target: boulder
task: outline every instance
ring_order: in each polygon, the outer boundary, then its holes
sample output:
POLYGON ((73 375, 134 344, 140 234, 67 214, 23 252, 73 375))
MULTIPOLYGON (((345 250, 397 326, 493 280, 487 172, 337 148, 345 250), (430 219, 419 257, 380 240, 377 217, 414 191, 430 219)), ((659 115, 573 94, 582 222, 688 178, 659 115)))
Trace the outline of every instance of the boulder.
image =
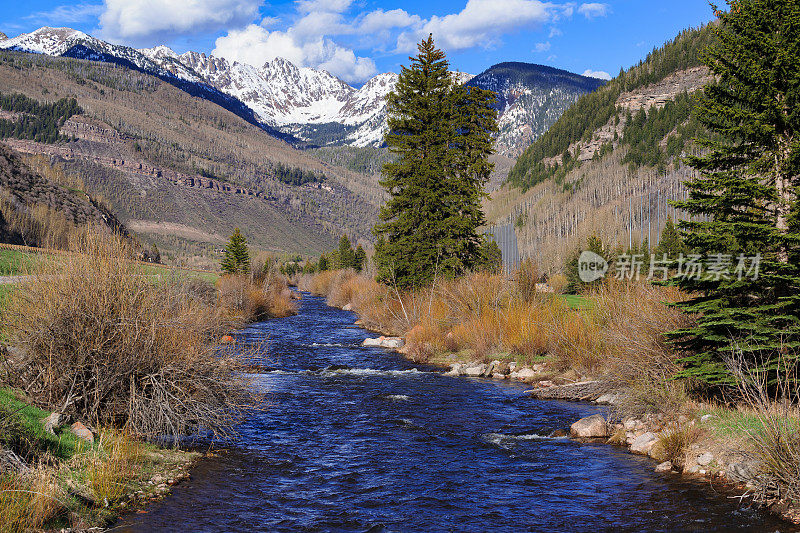
POLYGON ((595 402, 599 404, 607 404, 612 405, 618 402, 618 396, 613 393, 606 393, 597 398, 595 402))
POLYGON ((452 376, 456 377, 464 375, 465 373, 464 365, 460 363, 454 363, 448 372, 443 374, 447 376, 452 376))
POLYGON ((469 366, 465 369, 465 374, 469 377, 478 377, 482 376, 485 372, 486 368, 486 364, 481 364, 477 365, 469 366))
POLYGON ((657 441, 658 441, 658 436, 652 432, 647 432, 635 438, 631 445, 630 450, 635 453, 646 455, 648 455, 657 441))
POLYGON ((708 466, 714 459, 713 453, 708 452, 704 452, 696 457, 696 463, 701 466, 708 466))
POLYGON ((351 303, 346 303, 342 308, 343 311, 352 311, 352 307, 351 303))
POLYGON ((570 428, 570 432, 571 436, 579 438, 599 438, 608 436, 608 430, 607 423, 604 417, 598 413, 581 419, 572 424, 570 428))
POLYGON ((365 339, 362 343, 362 346, 367 347, 379 347, 381 346, 384 339, 384 337, 379 337, 381 338, 369 338, 365 339))
POLYGON ((671 472, 673 468, 673 464, 669 461, 664 461, 666 462, 661 463, 655 467, 655 472, 663 473, 667 472, 671 472))
POLYGON ((499 363, 499 361, 491 361, 486 367, 483 374, 484 377, 491 377, 494 372, 496 367, 499 363))
POLYGON ((61 413, 53 412, 47 417, 42 420, 44 430, 52 435, 55 435, 55 430, 59 427, 61 419, 61 413))
POLYGON ((515 375, 516 379, 524 380, 536 378, 537 374, 534 370, 528 367, 523 367, 523 368, 515 372, 516 376, 515 375))
POLYGON ((0 474, 10 473, 17 474, 22 474, 27 473, 30 469, 23 459, 10 450, 7 450, 0 447, 0 474))
POLYGON ((94 435, 85 425, 78 421, 71 425, 71 432, 79 438, 89 443, 94 443, 94 435))
POLYGON ((504 362, 499 362, 496 366, 494 371, 497 373, 504 374, 504 375, 509 373, 510 371, 510 366, 508 362, 502 361, 504 362))
POLYGON ((759 473, 759 465, 757 461, 743 461, 729 464, 726 469, 726 474, 728 478, 735 482, 746 483, 751 481, 757 477, 759 473))
POLYGON ((506 378, 506 375, 502 373, 498 372, 495 372, 490 376, 494 379, 502 380, 506 378))
POLYGON ((389 338, 384 338, 381 344, 382 347, 392 349, 397 349, 401 348, 405 345, 405 341, 401 338, 397 337, 391 337, 389 338))

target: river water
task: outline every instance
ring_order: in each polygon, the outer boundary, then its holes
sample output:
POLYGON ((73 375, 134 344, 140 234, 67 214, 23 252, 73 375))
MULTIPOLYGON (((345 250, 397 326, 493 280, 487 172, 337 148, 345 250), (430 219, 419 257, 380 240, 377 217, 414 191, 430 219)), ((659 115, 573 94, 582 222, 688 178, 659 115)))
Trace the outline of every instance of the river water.
POLYGON ((168 498, 147 508, 147 513, 126 516, 114 531, 227 531, 485 532, 492 531, 793 531, 786 524, 765 513, 740 507, 732 495, 708 482, 690 482, 671 474, 655 474, 653 461, 605 444, 583 444, 548 436, 555 429, 566 428, 576 419, 602 410, 594 405, 535 400, 524 394, 524 384, 449 377, 376 348, 359 346, 368 333, 353 326, 354 314, 326 306, 323 299, 304 294, 298 316, 255 324, 240 333, 240 341, 256 343, 268 339, 269 350, 260 364, 276 369, 256 376, 255 386, 268 393, 270 406, 243 425, 239 442, 193 469, 192 479, 175 487, 168 498))

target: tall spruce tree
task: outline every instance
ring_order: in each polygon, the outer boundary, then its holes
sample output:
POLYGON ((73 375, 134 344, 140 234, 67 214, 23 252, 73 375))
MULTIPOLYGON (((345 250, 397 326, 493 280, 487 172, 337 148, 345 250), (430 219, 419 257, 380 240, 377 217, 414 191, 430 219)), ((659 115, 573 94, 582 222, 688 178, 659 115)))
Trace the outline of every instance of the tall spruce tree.
POLYGON ((733 271, 739 264, 738 257, 760 255, 759 273, 721 277, 709 272, 699 278, 679 278, 680 286, 697 295, 680 305, 685 311, 699 314, 697 326, 672 334, 684 354, 685 373, 712 384, 727 384, 731 379, 724 366, 725 356, 733 349, 741 349, 752 365, 774 372, 783 353, 796 354, 800 341, 800 222, 798 200, 800 165, 800 3, 796 0, 730 0, 728 13, 714 8, 720 19, 716 39, 707 52, 704 60, 718 80, 704 88, 696 114, 710 134, 702 143, 705 155, 690 158, 690 163, 700 174, 688 182, 689 199, 677 205, 692 214, 706 216, 680 223, 686 245, 695 252, 711 258, 715 254, 731 255, 733 271))
POLYGON ((367 256, 363 247, 360 243, 356 249, 354 255, 353 268, 358 272, 362 271, 366 263, 367 256))
POLYGON ((222 272, 229 274, 237 274, 249 272, 250 267, 250 259, 249 252, 245 238, 241 233, 239 228, 235 228, 226 247, 221 264, 222 272))
POLYGON ((378 241, 375 258, 379 280, 394 282, 402 288, 429 284, 436 276, 453 277, 475 267, 480 263, 482 240, 476 229, 486 221, 480 207, 484 186, 492 169, 487 157, 493 152, 491 134, 497 130, 494 92, 457 85, 453 82, 444 53, 436 47, 430 36, 418 45, 419 55, 410 58, 411 67, 403 67, 394 91, 387 96, 388 130, 384 139, 396 160, 384 165, 381 183, 391 195, 379 214, 381 222, 374 228, 378 241))
POLYGON ((355 254, 351 242, 346 234, 340 238, 338 252, 339 268, 343 269, 354 268, 355 254))

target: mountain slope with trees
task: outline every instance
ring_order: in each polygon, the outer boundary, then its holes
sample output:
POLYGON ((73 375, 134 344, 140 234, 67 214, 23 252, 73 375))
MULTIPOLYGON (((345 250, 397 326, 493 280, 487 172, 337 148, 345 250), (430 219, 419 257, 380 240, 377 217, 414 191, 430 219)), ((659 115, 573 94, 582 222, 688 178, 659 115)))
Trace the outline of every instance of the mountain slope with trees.
POLYGON ((318 253, 332 245, 344 231, 359 239, 368 240, 382 194, 374 178, 321 162, 275 138, 215 104, 192 97, 157 78, 113 64, 16 52, 0 52, 0 93, 7 95, 19 93, 39 102, 54 101, 73 96, 84 113, 71 117, 61 129, 76 140, 52 144, 8 140, 20 149, 53 157, 71 174, 82 177, 90 193, 102 195, 126 223, 173 256, 191 257, 212 254, 237 225, 256 248, 278 251, 318 253))
POLYGON ((701 128, 691 113, 697 92, 711 79, 708 69, 701 64, 702 52, 713 42, 715 25, 687 30, 599 89, 583 96, 559 118, 547 132, 522 153, 510 171, 505 184, 485 205, 490 223, 514 225, 521 253, 536 260, 548 271, 559 271, 576 248, 595 233, 611 245, 629 246, 655 241, 669 216, 676 220, 685 216, 669 204, 669 200, 683 200, 686 191, 682 184, 692 172, 681 159, 696 150, 692 140, 701 128))

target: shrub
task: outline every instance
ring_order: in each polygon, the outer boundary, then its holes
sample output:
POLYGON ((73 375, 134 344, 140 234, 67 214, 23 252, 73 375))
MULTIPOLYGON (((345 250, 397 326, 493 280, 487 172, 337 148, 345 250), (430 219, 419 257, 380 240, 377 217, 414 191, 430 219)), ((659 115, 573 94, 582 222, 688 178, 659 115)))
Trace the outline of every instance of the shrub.
POLYGON ((781 498, 795 503, 800 502, 800 406, 797 402, 798 376, 797 356, 787 348, 782 349, 783 356, 777 361, 777 367, 768 367, 769 354, 764 354, 761 361, 752 361, 753 350, 747 350, 747 357, 741 348, 735 344, 726 361, 726 366, 737 384, 738 398, 754 416, 737 418, 733 423, 738 433, 744 435, 751 444, 752 453, 761 465, 761 473, 755 481, 757 488, 756 500, 762 503, 781 498))
POLYGON ((668 461, 679 468, 683 466, 686 452, 691 445, 701 440, 703 434, 703 430, 697 426, 674 423, 662 432, 653 449, 653 457, 661 462, 668 461))
POLYGON ((534 300, 537 295, 538 269, 536 264, 530 259, 525 259, 520 265, 514 276, 516 295, 524 302, 529 302, 534 300))
POLYGON ((129 261, 131 250, 121 239, 92 232, 72 243, 74 253, 41 263, 35 275, 9 297, 3 316, 9 336, 26 357, 14 384, 23 386, 38 404, 105 427, 127 427, 130 432, 148 436, 168 435, 179 436, 207 430, 219 435, 228 434, 240 417, 253 406, 247 382, 242 376, 240 359, 217 348, 219 337, 237 324, 228 314, 187 296, 179 283, 153 284, 129 261))
POLYGON ((625 401, 619 407, 624 414, 634 416, 649 412, 658 412, 670 415, 677 415, 688 400, 687 387, 692 384, 674 379, 682 367, 676 362, 677 356, 665 337, 665 333, 686 327, 695 319, 669 304, 686 299, 686 294, 673 287, 663 287, 644 282, 625 282, 609 280, 592 289, 587 296, 595 302, 592 310, 596 327, 597 350, 604 355, 605 363, 605 373, 609 380, 628 391, 625 401))
POLYGON ((218 278, 217 285, 220 305, 240 319, 247 322, 269 318, 274 318, 290 316, 297 312, 284 277, 279 275, 273 275, 256 277, 249 275, 225 275, 218 278))

